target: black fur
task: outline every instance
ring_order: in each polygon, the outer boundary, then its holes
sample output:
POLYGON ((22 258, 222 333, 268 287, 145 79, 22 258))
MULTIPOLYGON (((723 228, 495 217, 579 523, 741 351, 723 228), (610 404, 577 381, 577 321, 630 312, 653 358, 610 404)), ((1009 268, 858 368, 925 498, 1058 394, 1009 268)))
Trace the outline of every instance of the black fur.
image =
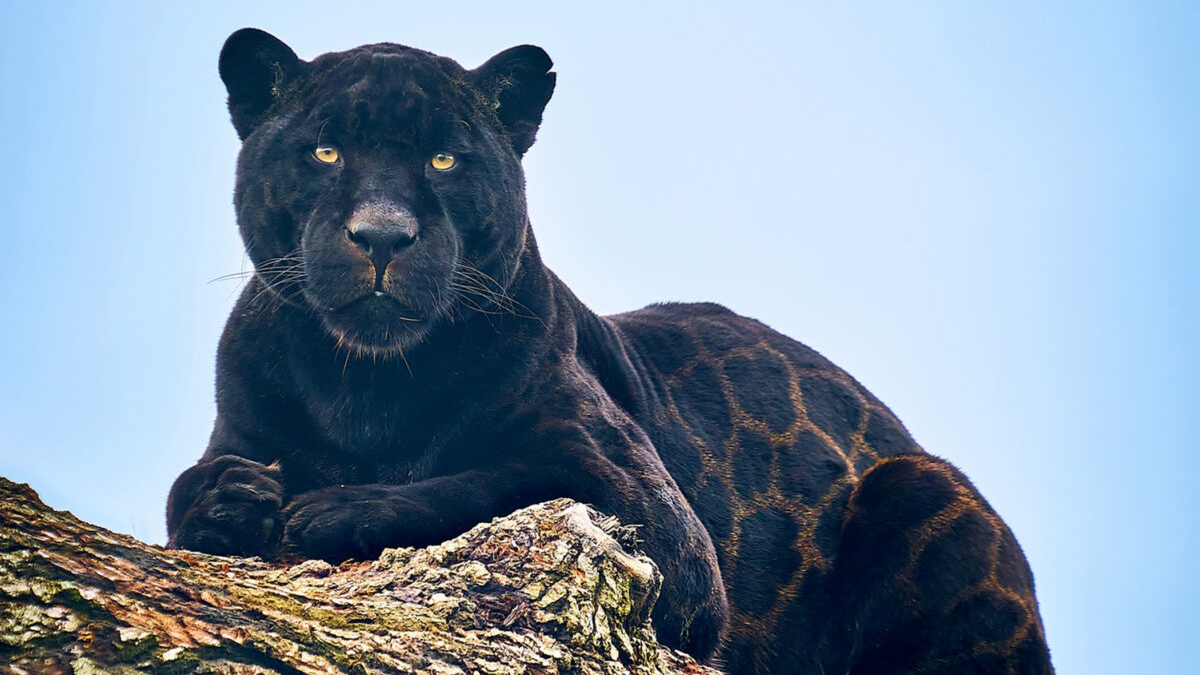
POLYGON ((218 354, 218 419, 203 459, 177 479, 166 510, 170 545, 224 554, 321 557, 331 561, 375 556, 386 546, 422 545, 450 538, 477 523, 541 500, 570 496, 642 526, 646 549, 665 572, 664 593, 652 616, 662 640, 705 659, 723 660, 732 672, 1050 672, 1027 566, 1012 536, 960 472, 921 451, 890 412, 859 384, 809 348, 716 305, 658 305, 610 318, 591 313, 541 262, 527 218, 520 158, 531 146, 555 81, 550 59, 536 46, 510 48, 471 72, 448 59, 398 45, 379 43, 302 62, 282 41, 249 28, 230 36, 219 60, 234 124, 243 142, 235 194, 239 225, 256 272, 229 319, 218 354), (317 160, 317 147, 337 149, 335 162, 317 160), (430 164, 436 155, 453 155, 449 170, 430 164))

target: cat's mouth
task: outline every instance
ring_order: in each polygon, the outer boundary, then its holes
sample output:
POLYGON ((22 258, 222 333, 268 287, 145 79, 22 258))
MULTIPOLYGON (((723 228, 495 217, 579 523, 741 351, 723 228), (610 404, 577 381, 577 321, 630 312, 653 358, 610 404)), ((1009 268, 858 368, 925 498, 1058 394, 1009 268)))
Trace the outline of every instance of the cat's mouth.
POLYGON ((331 314, 365 314, 371 316, 390 316, 400 321, 417 322, 421 320, 421 310, 405 305, 399 297, 386 291, 377 289, 367 293, 336 308, 331 308, 331 314))
POLYGON ((328 309, 322 316, 323 322, 331 334, 337 339, 339 347, 347 349, 358 355, 368 355, 374 357, 397 355, 422 340, 428 331, 430 322, 424 311, 403 304, 399 298, 384 291, 374 290, 338 307, 328 309))

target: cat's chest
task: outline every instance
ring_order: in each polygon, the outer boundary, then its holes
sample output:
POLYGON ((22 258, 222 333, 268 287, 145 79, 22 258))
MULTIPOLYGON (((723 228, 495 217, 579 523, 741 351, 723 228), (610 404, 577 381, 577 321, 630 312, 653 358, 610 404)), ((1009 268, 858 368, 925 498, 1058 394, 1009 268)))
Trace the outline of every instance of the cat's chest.
POLYGON ((332 394, 310 401, 310 413, 324 440, 344 454, 379 459, 394 457, 420 455, 429 438, 428 425, 416 417, 410 405, 400 397, 376 392, 332 392, 332 394))
POLYGON ((401 484, 421 480, 456 469, 456 461, 487 442, 489 424, 482 422, 479 408, 458 397, 439 395, 431 390, 425 396, 402 387, 356 386, 350 381, 345 387, 332 388, 308 399, 308 411, 316 434, 330 470, 344 477, 343 482, 401 484))
POLYGON ((310 414, 315 428, 312 443, 294 458, 298 472, 310 478, 316 487, 340 484, 369 484, 376 483, 401 485, 426 479, 436 472, 434 458, 440 454, 425 425, 417 424, 401 409, 396 401, 365 400, 359 397, 350 400, 313 402, 310 406, 310 414))

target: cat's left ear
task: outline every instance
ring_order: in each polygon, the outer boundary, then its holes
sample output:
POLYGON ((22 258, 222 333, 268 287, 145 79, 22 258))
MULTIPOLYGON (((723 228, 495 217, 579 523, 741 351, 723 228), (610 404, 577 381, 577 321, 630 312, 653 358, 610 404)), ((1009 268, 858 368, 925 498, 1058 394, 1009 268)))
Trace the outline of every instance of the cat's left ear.
POLYGON ((228 104, 233 124, 241 140, 245 140, 263 120, 278 98, 281 90, 297 77, 303 68, 303 63, 289 46, 267 32, 252 28, 245 28, 235 32, 226 41, 219 57, 219 73, 228 91, 228 104))
POLYGON ((508 49, 498 54, 470 73, 473 82, 495 109, 500 120, 507 130, 512 144, 518 155, 523 155, 533 144, 543 111, 554 90, 556 74, 550 71, 553 62, 543 49, 531 45, 523 45, 508 49))

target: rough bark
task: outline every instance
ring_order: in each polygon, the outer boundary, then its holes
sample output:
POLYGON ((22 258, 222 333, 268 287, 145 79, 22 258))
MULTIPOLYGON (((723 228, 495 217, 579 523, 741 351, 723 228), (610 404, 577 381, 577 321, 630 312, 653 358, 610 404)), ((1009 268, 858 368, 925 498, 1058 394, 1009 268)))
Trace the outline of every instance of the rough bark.
POLYGON ((601 674, 715 673, 657 644, 648 618, 662 578, 649 559, 626 551, 618 540, 630 543, 633 531, 569 499, 546 502, 479 526, 452 541, 422 549, 391 549, 376 561, 331 565, 316 560, 289 565, 163 549, 80 521, 67 512, 49 510, 29 487, 0 478, 0 672, 45 674, 218 673, 227 675, 364 674, 384 673, 601 674))

